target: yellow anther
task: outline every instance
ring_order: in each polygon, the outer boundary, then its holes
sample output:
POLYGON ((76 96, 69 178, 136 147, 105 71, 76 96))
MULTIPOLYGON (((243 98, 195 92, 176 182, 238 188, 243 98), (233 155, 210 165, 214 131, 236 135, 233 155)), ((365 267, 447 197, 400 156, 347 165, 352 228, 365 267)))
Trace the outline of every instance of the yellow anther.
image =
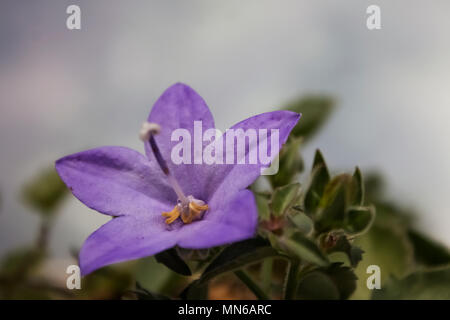
POLYGON ((176 205, 172 211, 168 212, 163 212, 161 215, 168 218, 165 220, 166 224, 170 224, 174 222, 177 218, 181 216, 182 223, 189 224, 195 220, 199 219, 204 211, 208 210, 208 205, 204 204, 199 204, 194 201, 190 201, 188 205, 184 206, 176 205))
POLYGON ((190 223, 198 218, 200 218, 202 212, 208 209, 208 205, 204 204, 205 205, 200 205, 196 203, 192 200, 189 204, 189 209, 187 215, 184 211, 181 215, 181 220, 186 224, 190 223))
POLYGON ((186 214, 184 212, 181 214, 181 218, 183 222, 183 223, 188 224, 192 222, 193 218, 191 214, 190 213, 186 214))
POLYGON ((174 222, 180 215, 179 207, 177 204, 172 211, 168 212, 163 212, 162 215, 164 217, 168 217, 165 221, 166 224, 170 224, 174 222))
POLYGON ((198 204, 193 201, 189 203, 189 207, 192 211, 193 210, 197 212, 197 211, 199 212, 204 211, 208 209, 208 205, 207 204, 201 205, 198 204))

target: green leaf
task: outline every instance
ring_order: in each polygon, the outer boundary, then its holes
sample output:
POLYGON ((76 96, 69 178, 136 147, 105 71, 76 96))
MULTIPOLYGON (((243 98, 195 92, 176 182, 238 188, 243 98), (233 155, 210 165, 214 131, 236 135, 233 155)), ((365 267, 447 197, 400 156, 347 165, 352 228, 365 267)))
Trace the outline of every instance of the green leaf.
POLYGON ((243 270, 236 270, 234 273, 247 287, 258 299, 263 300, 268 300, 270 299, 268 295, 262 290, 248 273, 243 270))
POLYGON ((413 230, 408 230, 408 236, 414 248, 414 257, 417 262, 422 265, 432 267, 446 264, 450 264, 450 250, 446 247, 430 239, 417 231, 413 230))
POLYGON ((171 248, 171 249, 166 250, 155 255, 155 257, 156 261, 163 264, 168 268, 177 273, 185 276, 189 276, 192 274, 188 266, 183 259, 181 259, 177 252, 175 248, 171 248))
POLYGON ((329 266, 330 267, 317 269, 306 274, 300 281, 297 292, 297 297, 300 299, 313 300, 319 300, 317 299, 325 300, 348 299, 355 290, 357 277, 349 267, 342 266, 340 263, 334 263, 329 266))
POLYGON ((271 220, 270 219, 270 214, 269 201, 268 197, 259 193, 255 192, 254 193, 256 202, 258 210, 258 214, 260 218, 260 220, 265 221, 271 220))
POLYGON ((450 267, 446 267, 441 269, 437 269, 430 271, 419 271, 412 274, 403 279, 399 280, 392 278, 378 290, 373 290, 372 299, 379 300, 446 300, 450 299, 450 267))
POLYGON ((351 204, 353 205, 362 206, 364 203, 364 195, 365 191, 364 188, 364 184, 361 171, 357 166, 355 170, 355 171, 352 178, 353 178, 352 200, 351 204))
POLYGON ((224 249, 211 263, 202 274, 199 284, 203 284, 220 274, 236 270, 260 261, 268 257, 282 256, 275 249, 270 246, 269 242, 261 238, 255 238, 247 240, 232 244, 224 249))
MULTIPOLYGON (((362 259, 363 250, 357 246, 351 244, 347 237, 344 233, 338 234, 331 234, 327 237, 332 237, 334 244, 327 249, 327 253, 342 252, 346 254, 352 267, 356 267, 362 259)), ((331 242, 326 240, 325 240, 326 243, 331 242)))
POLYGON ((310 95, 292 102, 287 109, 302 114, 301 119, 294 129, 292 130, 291 135, 298 137, 300 136, 306 139, 310 138, 325 122, 329 116, 332 110, 334 105, 333 101, 330 97, 318 95, 310 95))
POLYGON ((262 262, 261 267, 260 276, 262 284, 261 285, 263 290, 269 294, 270 294, 272 286, 272 275, 273 269, 274 259, 270 258, 267 258, 262 262))
POLYGON ((353 207, 348 210, 347 215, 347 221, 345 229, 349 233, 354 235, 357 234, 361 234, 368 230, 373 222, 375 218, 375 208, 372 206, 368 207, 353 207))
POLYGON ((295 226, 296 230, 302 233, 303 234, 307 235, 311 233, 314 227, 314 224, 311 218, 302 212, 291 210, 291 213, 287 216, 290 222, 295 226))
POLYGON ((282 187, 278 187, 274 192, 272 197, 271 202, 272 213, 276 216, 283 216, 287 211, 295 202, 299 196, 300 183, 294 183, 282 187))
POLYGON ((322 155, 320 151, 316 149, 313 165, 311 180, 305 196, 304 202, 305 212, 310 215, 314 215, 319 204, 321 198, 324 192, 326 186, 330 180, 330 176, 326 164, 322 155))
POLYGON ((200 280, 196 280, 191 283, 181 292, 180 297, 181 299, 186 300, 206 300, 208 297, 208 285, 200 280))
MULTIPOLYGON (((398 277, 402 277, 410 271, 413 261, 412 248, 407 236, 402 226, 394 224, 380 224, 376 221, 367 233, 355 239, 354 243, 360 247, 365 251, 364 258, 358 265, 355 271, 357 275, 360 279, 365 279, 369 276, 366 272, 368 266, 373 265, 378 265, 382 271, 381 284, 383 288, 385 280, 391 275, 398 277)), ((366 282, 363 280, 358 282, 358 287, 354 297, 356 299, 368 299, 372 293, 366 286, 366 282)))
POLYGON ((289 263, 284 283, 284 299, 287 300, 291 300, 295 298, 296 293, 298 286, 298 281, 300 270, 300 261, 298 260, 293 260, 289 263))
POLYGON ((356 283, 358 279, 350 267, 343 266, 339 263, 334 263, 326 270, 326 274, 330 277, 337 287, 340 294, 340 299, 348 299, 355 290, 356 288, 356 283))
POLYGON ((22 193, 24 201, 33 208, 42 214, 47 215, 52 214, 64 198, 67 193, 68 189, 59 177, 55 169, 54 168, 50 168, 43 171, 24 186, 22 193))
POLYGON ((302 235, 302 234, 298 232, 289 237, 283 237, 279 239, 279 242, 289 251, 295 255, 300 259, 308 262, 316 264, 320 266, 325 266, 329 263, 327 258, 316 244, 312 241, 302 235))
POLYGON ((171 270, 164 265, 157 262, 154 256, 143 258, 138 260, 136 265, 135 276, 135 280, 143 287, 144 287, 151 292, 162 293, 171 296, 173 292, 172 288, 177 286, 176 290, 180 290, 178 288, 179 284, 186 281, 186 277, 180 275, 171 270))
POLYGON ((297 291, 297 298, 304 300, 335 300, 339 299, 340 295, 339 291, 335 283, 331 279, 328 275, 321 271, 314 271, 305 275, 301 280, 298 286, 297 291))
POLYGON ((348 255, 352 267, 356 268, 358 264, 363 258, 364 250, 363 250, 359 247, 355 245, 352 245, 350 251, 348 255))
POLYGON ((344 227, 346 220, 346 213, 349 195, 348 190, 351 179, 350 175, 343 174, 332 179, 327 185, 319 204, 320 211, 318 220, 315 228, 320 232, 323 232, 344 227))
POLYGON ((300 138, 290 137, 288 141, 281 149, 279 156, 279 169, 278 173, 274 175, 268 176, 273 188, 288 184, 292 182, 298 173, 302 172, 304 167, 303 160, 299 152, 301 144, 304 139, 300 138))

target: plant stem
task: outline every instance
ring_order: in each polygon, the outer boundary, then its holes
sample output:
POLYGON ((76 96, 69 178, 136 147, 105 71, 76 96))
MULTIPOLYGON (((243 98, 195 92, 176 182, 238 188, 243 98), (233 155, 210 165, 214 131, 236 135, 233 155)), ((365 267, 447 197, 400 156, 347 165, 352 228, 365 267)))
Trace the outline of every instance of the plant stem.
POLYGON ((285 286, 284 299, 287 300, 291 300, 295 298, 295 296, 298 284, 298 276, 300 264, 298 260, 291 260, 288 267, 288 271, 285 280, 285 286))
POLYGON ((269 296, 262 290, 246 272, 242 270, 238 270, 233 273, 256 295, 255 296, 260 300, 270 300, 269 296))
POLYGON ((266 293, 267 291, 269 294, 271 290, 272 274, 273 263, 273 259, 270 258, 266 259, 262 262, 261 270, 262 288, 266 293))

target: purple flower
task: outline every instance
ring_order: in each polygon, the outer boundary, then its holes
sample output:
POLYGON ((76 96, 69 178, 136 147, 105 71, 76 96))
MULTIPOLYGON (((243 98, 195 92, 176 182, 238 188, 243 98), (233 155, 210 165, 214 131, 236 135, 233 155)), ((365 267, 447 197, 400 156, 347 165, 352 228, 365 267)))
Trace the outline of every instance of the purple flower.
MULTIPOLYGON (((170 140, 173 130, 182 128, 194 135, 194 121, 201 121, 203 131, 214 127, 213 118, 204 100, 191 88, 183 84, 175 84, 165 91, 155 104, 152 109, 144 132, 146 156, 125 147, 105 146, 70 155, 56 161, 56 169, 62 179, 76 197, 91 209, 115 217, 90 235, 83 245, 79 258, 82 274, 87 274, 103 266, 118 262, 150 256, 175 246, 192 249, 208 248, 249 238, 254 235, 257 224, 257 210, 252 192, 246 189, 261 173, 262 164, 176 164, 170 161, 172 149, 178 142, 170 140), (156 134, 157 124, 162 129, 156 134)), ((299 114, 288 111, 275 111, 254 116, 234 125, 232 129, 279 129, 278 149, 285 142, 291 130, 300 118, 299 114)), ((246 153, 252 147, 246 144, 246 153)), ((271 140, 267 139, 269 150, 271 140)))

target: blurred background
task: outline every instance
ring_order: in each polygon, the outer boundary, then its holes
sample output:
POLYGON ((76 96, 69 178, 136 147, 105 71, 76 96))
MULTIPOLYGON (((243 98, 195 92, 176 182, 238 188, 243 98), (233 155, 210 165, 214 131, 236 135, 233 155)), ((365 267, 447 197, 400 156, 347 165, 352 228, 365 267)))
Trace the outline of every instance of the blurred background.
MULTIPOLYGON (((62 156, 89 148, 106 145, 121 145, 144 151, 137 134, 153 103, 166 88, 179 81, 189 84, 206 100, 215 118, 217 127, 223 130, 244 118, 263 112, 278 109, 297 97, 307 94, 326 94, 336 100, 336 108, 326 127, 313 137, 301 152, 309 167, 316 148, 320 148, 331 168, 337 172, 351 170, 356 164, 365 172, 379 171, 385 179, 385 195, 416 213, 416 228, 450 246, 450 216, 448 198, 450 191, 450 157, 448 120, 450 116, 450 26, 448 1, 434 1, 432 5, 422 1, 260 1, 75 1, 23 1, 3 0, 0 12, 0 141, 2 149, 0 167, 0 258, 9 251, 35 241, 40 220, 22 200, 21 191, 29 180, 62 156), (381 6, 381 30, 369 31, 366 26, 366 9, 371 3, 381 6), (81 30, 68 30, 66 9, 72 3, 81 7, 81 30)), ((72 261, 71 248, 79 248, 86 237, 109 219, 90 210, 72 196, 60 210, 49 240, 51 259, 47 270, 54 270, 54 276, 65 279, 65 266, 72 261)))

